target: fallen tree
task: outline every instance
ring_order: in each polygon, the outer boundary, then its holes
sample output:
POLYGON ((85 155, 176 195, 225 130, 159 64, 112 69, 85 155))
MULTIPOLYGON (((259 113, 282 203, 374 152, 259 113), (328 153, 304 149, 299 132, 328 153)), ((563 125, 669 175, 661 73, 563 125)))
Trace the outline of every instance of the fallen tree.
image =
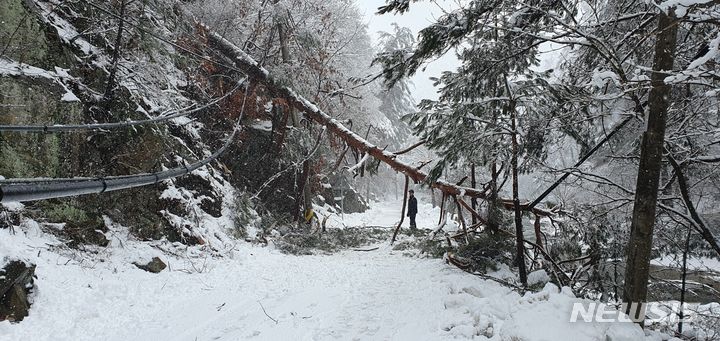
MULTIPOLYGON (((274 96, 285 99, 290 106, 298 110, 311 120, 327 128, 329 132, 343 140, 347 145, 361 153, 365 153, 386 164, 396 171, 402 173, 417 183, 423 182, 428 178, 428 174, 419 169, 397 159, 398 154, 387 151, 371 143, 359 135, 347 128, 308 100, 282 84, 267 71, 241 49, 196 19, 190 13, 177 6, 178 11, 193 19, 200 32, 211 47, 233 62, 234 66, 247 75, 251 81, 265 86, 266 90, 274 96)), ((487 190, 481 190, 452 184, 441 179, 428 184, 433 188, 437 188, 447 196, 465 196, 478 199, 488 200, 489 194, 487 190)), ((539 216, 551 216, 553 211, 532 207, 529 202, 520 204, 520 210, 529 211, 539 216)), ((512 210, 516 207, 511 199, 500 199, 506 209, 512 210)))

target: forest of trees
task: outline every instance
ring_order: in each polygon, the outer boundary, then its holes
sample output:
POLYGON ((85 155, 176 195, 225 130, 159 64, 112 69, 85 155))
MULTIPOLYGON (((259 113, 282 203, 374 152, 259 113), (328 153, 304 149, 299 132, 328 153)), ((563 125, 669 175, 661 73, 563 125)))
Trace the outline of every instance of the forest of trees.
MULTIPOLYGON (((418 46, 380 55, 387 84, 392 85, 415 72, 427 62, 450 51, 456 52, 463 65, 442 75, 437 81, 441 94, 439 101, 424 100, 410 120, 416 133, 443 157, 430 174, 436 179, 448 164, 475 164, 488 170, 493 198, 499 173, 511 173, 518 253, 523 255, 521 206, 517 189, 518 173, 544 171, 573 173, 579 193, 593 193, 575 201, 554 203, 579 220, 572 235, 579 235, 594 249, 587 253, 592 261, 580 265, 600 272, 613 259, 625 257, 625 282, 621 299, 625 302, 643 302, 647 300, 650 259, 662 254, 694 253, 720 255, 717 233, 718 171, 719 135, 718 86, 718 5, 716 1, 664 2, 603 2, 527 1, 469 1, 461 9, 448 13, 419 33, 418 46), (577 144, 580 156, 594 154, 589 164, 559 165, 552 163, 550 149, 577 144), (560 58, 556 70, 538 68, 542 58, 560 58), (607 142, 604 137, 617 129, 622 132, 607 142), (601 140, 604 146, 593 148, 601 140)), ((404 13, 412 6, 410 1, 389 1, 379 13, 404 13)), ((520 279, 524 281, 524 264, 520 263, 520 279)))
MULTIPOLYGON (((8 115, 0 121, 4 147, 0 152, 0 200, 22 202, 94 194, 91 198, 28 205, 35 219, 71 219, 77 228, 62 230, 73 243, 106 244, 107 220, 126 223, 141 240, 166 240, 210 247, 231 244, 230 238, 206 227, 231 214, 234 225, 252 225, 259 230, 249 235, 247 226, 232 226, 237 236, 257 244, 274 235, 310 234, 303 221, 323 232, 329 215, 366 210, 371 200, 413 188, 427 188, 441 215, 424 238, 450 263, 486 278, 486 262, 508 264, 518 276, 517 282, 491 278, 520 292, 531 289, 527 274, 543 269, 559 287, 570 287, 576 296, 616 304, 643 326, 643 303, 693 295, 699 301, 718 301, 717 280, 690 291, 689 258, 720 258, 720 0, 654 1, 462 0, 416 34, 397 24, 373 42, 363 16, 353 0, 236 0, 150 1, 119 0, 106 4, 37 2, 42 23, 58 31, 53 40, 37 42, 22 34, 30 20, 17 18, 17 30, 0 30, 0 76, 48 79, 43 86, 63 93, 63 106, 40 117, 29 110, 19 115, 12 105, 0 106, 8 115), (452 53, 460 64, 432 79, 439 97, 416 101, 411 78, 429 64, 452 53), (680 270, 680 281, 655 277, 652 260, 671 256, 680 270), (23 49, 30 42, 42 47, 56 44, 62 53, 43 52, 40 57, 23 49), (444 232, 449 218, 457 221, 460 231, 444 232), (134 188, 115 197, 100 199, 102 193, 134 188), (80 131, 84 135, 56 138, 52 135, 80 131), (38 144, 46 147, 42 156, 34 156, 38 144), (211 113, 195 119, 185 117, 199 112, 211 113), (130 127, 127 134, 105 134, 130 127)), ((388 0, 377 15, 405 15, 422 0, 388 0)), ((393 244, 405 219, 405 196, 399 222, 391 228, 393 244)), ((23 214, 3 212, 8 227, 23 214)), ((17 88, 43 87, 25 79, 17 81, 17 88)), ((19 108, 41 101, 28 97, 19 108)))
MULTIPOLYGON (((521 284, 526 285, 526 244, 532 244, 531 267, 547 262, 559 281, 606 300, 626 301, 626 310, 641 323, 643 314, 632 303, 647 301, 651 259, 664 255, 720 256, 714 207, 718 199, 718 148, 717 69, 718 44, 715 1, 699 1, 681 4, 626 1, 621 3, 538 1, 523 4, 507 1, 469 1, 419 32, 417 43, 402 27, 382 36, 384 45, 377 58, 391 97, 404 104, 408 78, 426 64, 447 53, 455 53, 463 65, 438 77, 439 100, 422 100, 417 111, 405 116, 419 139, 441 156, 427 175, 400 163, 363 141, 348 137, 345 141, 361 152, 369 154, 416 181, 428 182, 444 193, 442 203, 452 198, 457 206, 458 219, 463 223, 462 194, 485 199, 486 217, 469 210, 468 215, 488 223, 473 225, 465 240, 483 224, 491 234, 504 222, 499 207, 512 211, 512 231, 516 239, 516 260, 521 284), (575 195, 571 198, 556 196, 539 206, 555 186, 536 198, 519 198, 519 174, 540 172, 560 177, 575 195), (438 180, 443 175, 474 172, 477 166, 486 190, 473 192, 438 180), (534 215, 535 243, 524 239, 526 212, 534 215), (541 218, 565 230, 549 238, 541 232, 541 218), (574 154, 579 161, 573 165, 557 163, 559 154, 574 154), (562 250, 570 240, 590 247, 587 251, 562 250), (559 58, 554 69, 541 69, 541 60, 559 58), (624 283, 618 283, 617 258, 623 258, 624 283), (556 223, 552 216, 572 216, 572 222, 556 223), (578 259, 553 260, 566 252, 578 259), (607 272, 612 266, 616 277, 607 279, 607 272), (510 199, 499 199, 508 192, 510 199)), ((413 5, 408 1, 391 1, 378 12, 402 14, 413 5)), ((388 120, 397 122, 398 110, 383 100, 388 120)), ((283 55, 283 27, 277 26, 279 55, 283 55)), ((313 108, 300 103, 297 108, 312 114, 313 108)), ((324 106, 319 109, 333 113, 333 106, 324 106)), ((321 116, 316 121, 327 124, 321 116)))

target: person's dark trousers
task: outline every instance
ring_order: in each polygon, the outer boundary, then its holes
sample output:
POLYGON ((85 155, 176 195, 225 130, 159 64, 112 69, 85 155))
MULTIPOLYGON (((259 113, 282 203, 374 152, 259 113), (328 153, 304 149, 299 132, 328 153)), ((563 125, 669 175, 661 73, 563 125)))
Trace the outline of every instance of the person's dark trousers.
POLYGON ((409 216, 410 220, 410 227, 412 228, 416 228, 416 223, 415 219, 416 215, 413 214, 409 216))

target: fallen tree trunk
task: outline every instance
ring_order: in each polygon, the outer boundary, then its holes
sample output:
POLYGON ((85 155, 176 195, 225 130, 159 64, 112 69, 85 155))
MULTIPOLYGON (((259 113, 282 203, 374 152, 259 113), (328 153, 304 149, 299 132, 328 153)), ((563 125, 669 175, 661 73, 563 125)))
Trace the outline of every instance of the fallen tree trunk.
POLYGON ((472 216, 476 218, 479 222, 480 223, 473 223, 474 226, 481 224, 483 224, 487 225, 487 222, 484 217, 481 216, 474 208, 469 205, 463 200, 460 198, 458 198, 458 202, 470 212, 472 216))
MULTIPOLYGON (((287 100, 290 106, 295 108, 304 113, 306 117, 328 128, 331 133, 340 138, 353 149, 366 153, 386 164, 395 170, 402 173, 417 183, 425 181, 428 175, 419 169, 401 161, 397 160, 397 154, 383 150, 349 129, 303 97, 297 94, 291 89, 283 85, 276 79, 271 76, 269 72, 238 47, 202 23, 195 19, 196 24, 205 36, 209 45, 218 51, 224 56, 232 61, 237 68, 245 73, 251 80, 264 85, 267 91, 273 95, 287 100)), ((458 186, 439 179, 429 185, 450 196, 467 196, 472 198, 487 199, 488 193, 473 188, 458 186)), ((552 211, 529 207, 529 203, 519 204, 521 210, 530 211, 539 216, 551 216, 552 211)), ((514 209, 514 203, 510 200, 502 200, 507 209, 514 209)), ((192 17, 187 11, 181 11, 192 17)))

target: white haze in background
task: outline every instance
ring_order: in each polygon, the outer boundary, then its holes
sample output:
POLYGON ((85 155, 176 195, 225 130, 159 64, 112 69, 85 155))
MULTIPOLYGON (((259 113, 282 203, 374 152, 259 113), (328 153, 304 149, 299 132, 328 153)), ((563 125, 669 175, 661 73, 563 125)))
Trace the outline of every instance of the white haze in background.
MULTIPOLYGON (((396 22, 399 26, 410 28, 417 38, 418 32, 427 27, 446 12, 459 8, 458 3, 464 3, 464 1, 448 1, 444 0, 430 1, 423 1, 412 3, 408 12, 402 15, 387 14, 381 15, 375 14, 378 7, 385 5, 385 0, 355 0, 360 11, 366 15, 368 26, 368 31, 374 43, 377 44, 380 31, 393 32, 392 24, 396 22)), ((428 64, 411 78, 415 86, 414 98, 418 101, 425 99, 438 99, 438 94, 429 77, 439 77, 443 71, 453 70, 461 64, 452 50, 448 54, 428 64)), ((559 64, 565 60, 568 53, 555 44, 541 44, 540 49, 541 53, 539 66, 534 69, 538 71, 553 69, 556 75, 559 64)))
MULTIPOLYGON (((402 15, 387 14, 383 15, 376 15, 377 8, 385 4, 385 0, 357 0, 356 3, 361 12, 365 14, 368 24, 368 30, 375 44, 377 44, 379 31, 393 32, 392 24, 396 23, 402 27, 407 27, 412 30, 416 37, 418 32, 429 25, 443 14, 443 10, 447 11, 459 7, 455 1, 438 1, 434 2, 426 1, 411 4, 410 11, 402 15)), ((428 64, 424 70, 420 70, 411 79, 416 87, 413 96, 417 102, 423 99, 438 99, 438 94, 429 77, 439 77, 443 71, 452 70, 459 66, 459 62, 452 51, 441 58, 428 64)))
MULTIPOLYGON (((408 12, 402 15, 387 14, 383 15, 376 15, 377 8, 385 4, 385 0, 355 0, 360 12, 364 12, 368 23, 368 30, 373 41, 377 44, 379 31, 393 32, 392 24, 396 22, 399 26, 411 28, 417 39, 417 33, 435 21, 446 12, 459 8, 458 1, 423 1, 412 3, 408 12)), ((461 64, 454 54, 454 50, 452 50, 442 57, 428 64, 415 75, 411 79, 415 86, 413 96, 417 102, 423 99, 438 99, 438 94, 429 77, 439 77, 443 71, 453 71, 461 64)), ((548 177, 537 173, 521 175, 519 179, 521 200, 531 200, 543 191, 548 184, 554 180, 553 176, 548 177)), ((552 44, 543 44, 540 48, 542 53, 540 63, 534 70, 539 71, 553 69, 555 75, 559 76, 558 65, 565 60, 568 51, 552 44)), ((562 150, 554 150, 551 165, 561 168, 571 166, 578 158, 578 148, 574 144, 570 147, 565 145, 562 150)), ((419 159, 431 157, 434 153, 430 152, 422 154, 419 159)), ((567 192, 555 195, 568 195, 567 192)), ((559 188, 556 192, 561 192, 563 188, 559 188)))

